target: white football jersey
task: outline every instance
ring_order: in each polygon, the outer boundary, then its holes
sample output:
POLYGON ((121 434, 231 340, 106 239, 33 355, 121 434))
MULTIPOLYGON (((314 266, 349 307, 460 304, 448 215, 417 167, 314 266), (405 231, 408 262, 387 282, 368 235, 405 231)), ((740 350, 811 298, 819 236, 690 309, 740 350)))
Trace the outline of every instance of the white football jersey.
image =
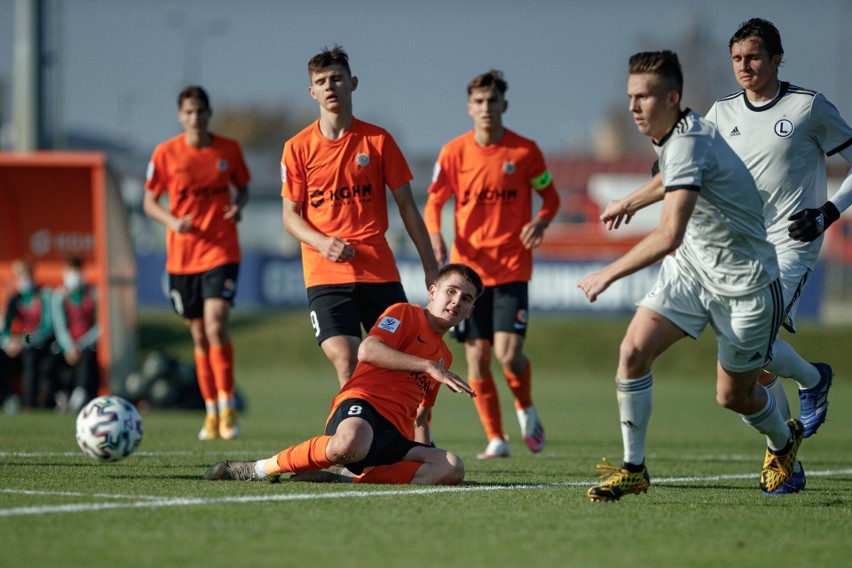
POLYGON ((713 124, 703 119, 688 108, 669 134, 654 146, 659 158, 660 171, 666 191, 683 190, 699 191, 699 197, 687 226, 683 242, 675 253, 681 263, 705 288, 719 295, 736 297, 752 293, 768 285, 778 277, 779 273, 774 246, 767 240, 762 214, 763 204, 751 174, 737 155, 725 142, 713 124))
POLYGON ((781 81, 778 95, 763 106, 752 105, 742 91, 717 100, 705 117, 715 124, 719 132, 751 171, 764 202, 764 215, 769 239, 778 249, 779 255, 786 251, 794 251, 807 266, 813 267, 819 253, 822 237, 810 243, 796 241, 788 237, 789 217, 803 208, 817 208, 827 200, 827 190, 825 158, 852 144, 852 129, 842 118, 835 107, 821 94, 781 81))

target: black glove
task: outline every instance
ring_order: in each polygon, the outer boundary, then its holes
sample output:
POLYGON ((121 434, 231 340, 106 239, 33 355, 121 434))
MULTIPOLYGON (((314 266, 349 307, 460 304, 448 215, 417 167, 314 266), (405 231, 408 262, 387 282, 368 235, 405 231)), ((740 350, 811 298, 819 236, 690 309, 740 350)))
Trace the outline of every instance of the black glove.
POLYGON ((836 207, 832 202, 828 201, 818 209, 805 209, 797 212, 787 219, 792 222, 788 229, 789 235, 792 239, 804 242, 809 242, 813 241, 817 238, 835 221, 839 218, 840 213, 836 207))

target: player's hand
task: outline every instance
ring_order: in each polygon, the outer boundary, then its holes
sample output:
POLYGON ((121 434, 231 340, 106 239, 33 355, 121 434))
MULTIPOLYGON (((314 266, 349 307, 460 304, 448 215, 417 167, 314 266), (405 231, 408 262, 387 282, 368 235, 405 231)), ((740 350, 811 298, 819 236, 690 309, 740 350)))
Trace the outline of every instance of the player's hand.
POLYGON ((590 274, 582 278, 577 285, 584 293, 587 299, 590 303, 594 303, 599 295, 609 287, 610 283, 601 270, 590 274))
POLYGON ((184 234, 188 233, 193 227, 191 220, 191 215, 188 214, 180 218, 175 218, 175 221, 172 223, 171 228, 175 233, 184 234))
POLYGON ((460 377, 454 373, 444 369, 436 364, 431 370, 430 375, 437 381, 446 385, 455 392, 460 393, 464 392, 471 398, 477 397, 476 394, 472 387, 460 377))
POLYGON ((612 200, 607 205, 603 213, 601 214, 600 219, 606 226, 607 230, 611 230, 618 229, 623 222, 626 226, 632 218, 633 214, 627 210, 622 200, 612 200))
POLYGON ((348 243, 337 237, 328 237, 324 243, 321 249, 320 249, 324 257, 333 262, 337 262, 341 263, 349 261, 355 254, 355 249, 348 243))
POLYGON ((80 358, 80 350, 75 346, 68 351, 63 354, 64 358, 68 364, 72 366, 76 365, 80 358))
POLYGON ((224 207, 224 219, 228 221, 239 222, 241 219, 241 208, 237 205, 233 203, 224 207))
POLYGON ((4 348, 4 350, 9 358, 16 358, 20 354, 24 347, 23 342, 16 337, 10 337, 7 343, 4 348))
POLYGON ((817 209, 805 209, 797 212, 787 219, 792 222, 788 229, 788 233, 791 238, 798 241, 806 242, 810 242, 816 239, 835 221, 839 218, 840 214, 836 207, 832 202, 828 201, 821 207, 817 209))
POLYGON ((447 261, 447 248, 441 233, 430 234, 430 239, 433 251, 439 266, 443 266, 447 261))
POLYGON ((524 225, 520 233, 520 240, 526 249, 531 249, 537 247, 542 243, 544 232, 548 225, 548 222, 542 217, 535 217, 537 218, 524 225))

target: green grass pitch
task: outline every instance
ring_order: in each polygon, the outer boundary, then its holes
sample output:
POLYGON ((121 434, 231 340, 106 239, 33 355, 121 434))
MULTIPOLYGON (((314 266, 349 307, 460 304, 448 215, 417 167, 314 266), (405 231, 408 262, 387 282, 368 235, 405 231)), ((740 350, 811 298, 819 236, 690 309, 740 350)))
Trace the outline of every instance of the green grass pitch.
MULTIPOLYGON (((215 460, 267 458, 285 447, 321 432, 337 378, 316 344, 304 311, 256 314, 236 310, 232 322, 238 386, 248 402, 239 441, 197 442, 201 411, 149 411, 144 414, 145 435, 137 453, 122 462, 102 465, 81 454, 74 440, 74 416, 44 411, 0 416, 0 564, 4 566, 332 566, 689 566, 844 565, 849 555, 848 533, 852 522, 852 391, 846 378, 852 370, 852 327, 804 325, 792 342, 807 358, 831 362, 836 372, 828 421, 817 435, 805 441, 799 454, 809 475, 807 490, 797 495, 768 497, 756 488, 764 450, 763 438, 714 402, 715 345, 710 330, 697 342, 685 338, 661 358, 655 368, 655 398, 646 459, 653 482, 648 494, 627 496, 617 503, 591 503, 584 494, 603 455, 619 464, 622 450, 613 379, 619 343, 627 318, 594 319, 533 315, 527 350, 533 364, 533 395, 548 436, 546 450, 534 456, 522 444, 507 387, 494 365, 513 457, 481 462, 474 457, 486 444, 471 400, 444 389, 432 417, 436 443, 462 456, 471 485, 455 488, 206 482, 200 476, 215 460)), ((191 363, 189 334, 174 314, 156 313, 141 315, 141 350, 160 349, 191 363)), ((459 374, 465 375, 463 350, 451 341, 459 374)), ((793 384, 786 384, 795 414, 799 408, 793 384)))

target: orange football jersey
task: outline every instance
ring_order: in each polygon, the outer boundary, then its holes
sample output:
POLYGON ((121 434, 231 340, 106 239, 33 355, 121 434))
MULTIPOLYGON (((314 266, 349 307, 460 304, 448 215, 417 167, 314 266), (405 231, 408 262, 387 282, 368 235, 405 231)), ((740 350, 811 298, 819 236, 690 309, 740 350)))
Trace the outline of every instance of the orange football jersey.
POLYGON ((367 282, 398 282, 400 278, 394 257, 385 237, 388 226, 387 197, 386 187, 396 190, 412 179, 408 165, 394 139, 382 128, 354 119, 352 127, 341 139, 331 141, 321 133, 318 120, 285 143, 281 163, 282 197, 301 205, 301 215, 312 228, 326 235, 337 237, 349 243, 355 250, 355 256, 346 263, 329 262, 315 247, 301 243, 303 268, 306 286, 367 282))
POLYGON ((541 152, 534 142, 506 129, 504 137, 500 143, 485 147, 476 144, 473 130, 449 142, 442 148, 435 167, 423 218, 430 233, 440 232, 442 207, 451 197, 455 196, 455 235, 449 261, 464 263, 475 269, 487 286, 530 280, 532 272, 532 250, 525 248, 519 238, 522 227, 532 220, 532 191, 538 191, 544 202, 538 214, 549 222, 558 212, 559 198, 541 152))
MULTIPOLYGON (((332 414, 338 403, 350 398, 359 398, 368 401, 378 412, 392 423, 408 439, 414 440, 414 423, 418 407, 422 406, 431 408, 434 404, 441 384, 435 381, 428 375, 404 371, 394 371, 359 362, 352 376, 332 402, 332 414)), ((406 303, 398 303, 389 307, 377 321, 369 334, 380 339, 388 346, 399 351, 436 362, 448 370, 452 362, 452 354, 441 336, 432 328, 422 307, 406 303)))
POLYGON ((167 271, 173 274, 192 274, 204 272, 216 267, 241 261, 236 222, 224 220, 224 210, 231 202, 231 185, 242 188, 251 179, 238 142, 212 134, 210 147, 196 148, 187 142, 183 133, 160 144, 156 147, 149 163, 145 188, 154 191, 158 198, 167 192, 171 214, 179 218, 189 214, 193 227, 188 233, 179 234, 167 228, 167 271))

